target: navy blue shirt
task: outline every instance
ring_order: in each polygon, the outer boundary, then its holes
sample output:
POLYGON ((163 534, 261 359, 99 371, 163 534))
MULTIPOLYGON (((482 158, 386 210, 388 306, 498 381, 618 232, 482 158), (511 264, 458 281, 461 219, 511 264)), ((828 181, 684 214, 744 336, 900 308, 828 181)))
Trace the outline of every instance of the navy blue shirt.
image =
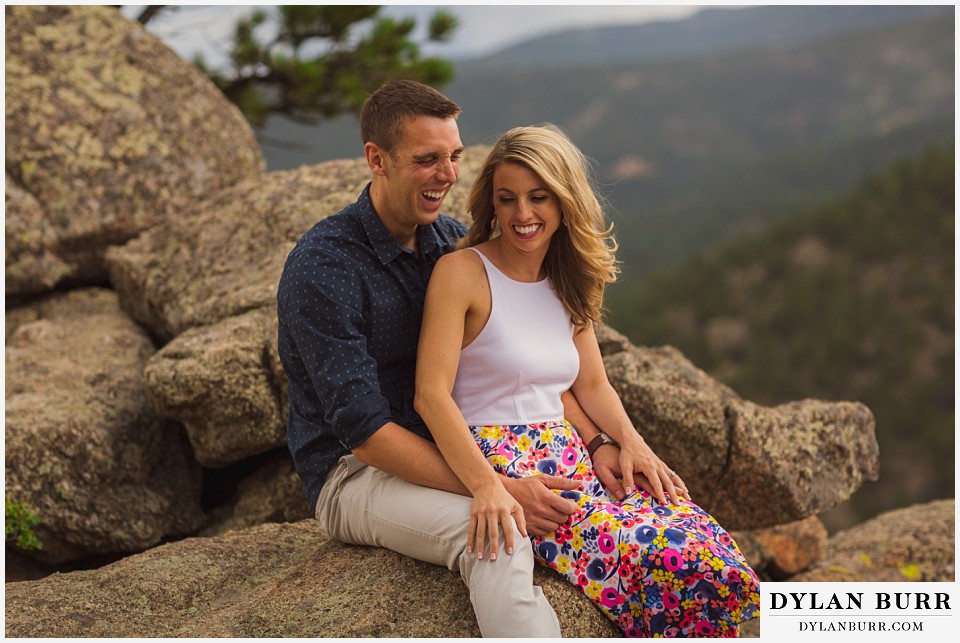
POLYGON ((396 423, 432 441, 432 437, 413 407, 416 355, 426 287, 436 261, 454 248, 467 229, 461 223, 442 215, 432 225, 417 228, 417 253, 399 245, 381 222, 369 197, 369 183, 356 202, 318 223, 302 237, 287 258, 278 288, 279 354, 289 385, 288 445, 310 506, 315 507, 327 473, 341 456, 355 448, 388 422, 396 423))

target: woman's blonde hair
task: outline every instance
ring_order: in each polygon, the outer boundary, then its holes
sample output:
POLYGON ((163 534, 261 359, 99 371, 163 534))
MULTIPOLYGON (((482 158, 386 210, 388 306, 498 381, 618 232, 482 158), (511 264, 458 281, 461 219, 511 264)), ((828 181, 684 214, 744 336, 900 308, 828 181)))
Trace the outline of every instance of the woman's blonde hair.
POLYGON ((559 199, 562 224, 552 238, 544 263, 544 268, 551 285, 570 313, 574 325, 581 329, 601 321, 604 287, 615 281, 619 272, 615 259, 616 243, 612 235, 612 225, 607 224, 599 201, 591 184, 588 160, 559 128, 549 123, 539 126, 514 128, 502 135, 493 147, 472 187, 468 207, 473 221, 462 246, 475 246, 494 237, 493 175, 499 164, 507 162, 518 163, 533 171, 559 199))

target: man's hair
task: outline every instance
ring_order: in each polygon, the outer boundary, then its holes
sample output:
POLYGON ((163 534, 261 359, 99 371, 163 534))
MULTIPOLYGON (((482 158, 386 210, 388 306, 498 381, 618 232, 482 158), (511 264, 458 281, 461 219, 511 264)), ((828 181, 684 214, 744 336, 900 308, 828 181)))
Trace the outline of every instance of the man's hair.
POLYGON ((372 142, 392 155, 395 147, 401 137, 404 119, 420 116, 429 116, 441 118, 456 118, 462 109, 438 91, 424 84, 410 80, 396 80, 385 84, 367 98, 362 108, 360 116, 360 132, 363 143, 372 142))

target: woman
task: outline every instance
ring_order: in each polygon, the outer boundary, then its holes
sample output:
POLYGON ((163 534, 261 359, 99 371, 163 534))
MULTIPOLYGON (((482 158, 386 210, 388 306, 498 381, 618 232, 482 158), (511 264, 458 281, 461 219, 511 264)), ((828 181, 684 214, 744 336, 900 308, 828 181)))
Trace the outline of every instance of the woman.
POLYGON ((629 636, 737 636, 740 623, 756 616, 759 600, 758 580, 728 533, 690 500, 682 480, 650 450, 633 426, 605 372, 593 326, 599 322, 604 286, 615 279, 614 243, 588 179, 586 159, 557 128, 548 126, 517 128, 502 136, 488 157, 470 195, 472 226, 462 249, 440 259, 428 287, 418 355, 416 405, 446 460, 473 495, 467 549, 496 558, 501 528, 508 555, 514 550, 512 519, 523 536, 527 535, 522 509, 501 483, 501 476, 521 477, 546 472, 582 481, 579 491, 561 492, 580 506, 553 534, 532 540, 537 560, 565 575, 629 636), (562 393, 571 388, 589 418, 621 446, 620 465, 628 495, 618 502, 598 481, 587 448, 563 417, 562 393), (642 489, 633 489, 634 474, 642 489))

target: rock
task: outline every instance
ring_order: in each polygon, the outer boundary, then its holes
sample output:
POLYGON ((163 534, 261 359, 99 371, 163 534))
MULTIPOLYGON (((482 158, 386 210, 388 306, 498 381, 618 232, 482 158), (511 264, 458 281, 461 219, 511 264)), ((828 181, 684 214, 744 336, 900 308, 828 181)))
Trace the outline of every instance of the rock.
POLYGON ((286 409, 281 409, 265 350, 269 344, 267 334, 275 331, 275 310, 265 306, 211 325, 187 330, 157 352, 150 360, 144 372, 145 384, 153 407, 164 417, 175 419, 185 426, 197 460, 205 467, 220 467, 286 444, 286 409))
POLYGON ((6 496, 25 505, 42 520, 34 530, 45 546, 29 555, 45 562, 63 562, 94 554, 142 551, 169 536, 190 533, 201 526, 204 518, 200 508, 200 470, 192 460, 183 432, 154 415, 147 402, 142 377, 143 365, 154 350, 147 336, 121 311, 114 294, 99 288, 57 294, 16 312, 6 344, 6 496))
MULTIPOLYGON (((264 525, 211 538, 193 538, 164 545, 96 570, 54 575, 41 580, 6 585, 6 635, 12 637, 336 637, 479 637, 479 633, 466 589, 457 573, 381 549, 343 545, 326 539, 315 521, 311 519, 296 523, 264 525)), ((615 637, 615 628, 577 589, 551 570, 537 569, 534 577, 558 613, 564 637, 615 637)))
POLYGON ((766 529, 748 532, 737 532, 732 535, 753 568, 762 577, 777 581, 785 580, 824 558, 826 554, 828 533, 821 520, 816 516, 811 516, 802 520, 766 529))
POLYGON ((71 267, 51 251, 57 245, 55 229, 46 219, 44 210, 37 200, 6 173, 5 178, 5 290, 10 294, 40 293, 50 290, 60 281, 71 273, 71 267))
POLYGON ((732 430, 732 441, 729 458, 730 465, 710 498, 726 514, 736 515, 743 524, 750 523, 755 528, 777 525, 827 511, 847 499, 867 481, 876 480, 879 474, 879 448, 876 440, 873 414, 861 403, 803 400, 768 408, 737 399, 729 404, 727 412, 732 430))
POLYGON ((121 244, 151 226, 182 215, 184 210, 214 191, 265 171, 257 140, 237 109, 196 69, 113 8, 90 6, 15 6, 6 8, 6 151, 8 220, 7 235, 7 296, 40 293, 58 284, 104 284, 107 279, 101 256, 109 245, 121 244))
MULTIPOLYGON (((680 474, 686 483, 694 501, 711 510, 716 510, 708 501, 714 481, 720 479, 727 465, 726 456, 729 446, 729 436, 724 413, 726 400, 736 397, 733 391, 712 379, 687 361, 677 350, 670 347, 652 348, 635 347, 604 358, 607 375, 620 396, 636 428, 659 456, 680 474)), ((729 529, 739 528, 725 523, 719 515, 717 519, 729 529)))
POLYGON ((610 355, 604 359, 608 376, 620 395, 633 423, 658 455, 675 469, 687 484, 693 500, 713 514, 722 525, 731 530, 757 529, 790 522, 825 511, 849 497, 866 480, 876 479, 878 472, 878 453, 872 413, 862 404, 808 400, 767 408, 750 403, 697 368, 672 347, 649 348, 637 347, 610 355))
MULTIPOLYGON (((121 248, 112 248, 107 257, 111 282, 131 315, 165 342, 188 329, 212 324, 255 308, 275 306, 276 291, 284 261, 298 238, 319 220, 354 202, 371 176, 364 158, 332 161, 281 172, 271 172, 215 194, 166 226, 154 228, 121 248)), ((461 166, 461 177, 445 201, 444 212, 464 218, 462 211, 472 177, 473 165, 465 160, 461 166)), ((468 148, 465 158, 478 159, 486 148, 468 148)))
POLYGON ((627 337, 605 324, 600 324, 596 330, 596 333, 602 356, 606 357, 616 353, 630 350, 634 346, 627 337))
POLYGON ((314 516, 306 501, 300 481, 289 453, 284 448, 239 483, 235 500, 217 511, 217 515, 200 535, 213 536, 269 522, 293 522, 314 516))
POLYGON ((955 581, 955 503, 954 499, 943 499, 887 512, 852 528, 838 532, 829 539, 827 556, 808 570, 790 578, 790 582, 902 582, 906 581, 951 582, 955 581))

